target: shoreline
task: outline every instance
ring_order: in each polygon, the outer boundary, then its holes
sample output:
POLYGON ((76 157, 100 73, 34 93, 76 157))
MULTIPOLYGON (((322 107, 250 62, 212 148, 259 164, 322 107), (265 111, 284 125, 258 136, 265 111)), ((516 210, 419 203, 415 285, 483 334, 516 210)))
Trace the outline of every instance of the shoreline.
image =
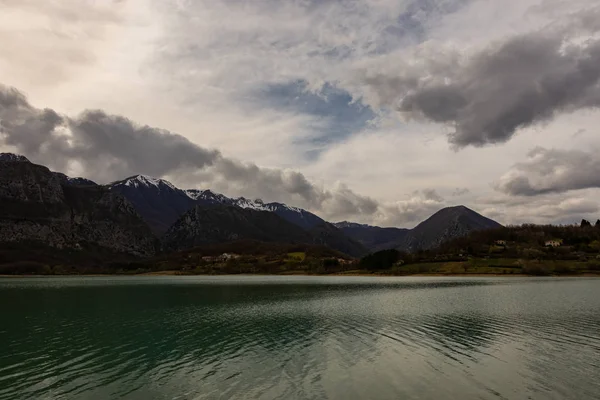
POLYGON ((600 273, 596 274, 591 273, 556 275, 529 275, 525 274, 469 273, 455 273, 443 274, 439 273, 425 274, 409 274, 405 275, 383 274, 355 273, 313 274, 299 273, 269 274, 187 274, 176 271, 156 271, 137 274, 58 274, 54 275, 26 274, 0 274, 0 278, 35 278, 58 277, 161 277, 224 277, 247 276, 264 276, 271 277, 277 276, 288 277, 292 276, 315 277, 370 277, 375 278, 392 277, 396 278, 419 277, 446 277, 450 278, 463 277, 490 277, 523 278, 600 278, 600 273))

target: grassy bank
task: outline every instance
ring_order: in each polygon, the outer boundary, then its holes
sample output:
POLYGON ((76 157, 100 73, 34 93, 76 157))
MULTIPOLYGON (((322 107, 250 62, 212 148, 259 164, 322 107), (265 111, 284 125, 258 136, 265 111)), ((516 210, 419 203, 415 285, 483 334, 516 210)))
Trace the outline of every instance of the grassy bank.
MULTIPOLYGON (((215 245, 143 259, 91 249, 76 251, 55 249, 33 246, 0 249, 0 275, 135 275, 139 274, 166 275, 219 275, 242 274, 283 275, 344 275, 401 276, 420 275, 523 276, 567 276, 600 275, 600 259, 594 254, 587 255, 571 253, 565 254, 572 259, 532 259, 495 254, 480 256, 466 256, 462 254, 424 252, 412 254, 401 253, 390 250, 371 254, 360 260, 351 258, 322 246, 269 244, 260 242, 237 242, 215 245)), ((549 251, 548 256, 557 254, 549 251)))

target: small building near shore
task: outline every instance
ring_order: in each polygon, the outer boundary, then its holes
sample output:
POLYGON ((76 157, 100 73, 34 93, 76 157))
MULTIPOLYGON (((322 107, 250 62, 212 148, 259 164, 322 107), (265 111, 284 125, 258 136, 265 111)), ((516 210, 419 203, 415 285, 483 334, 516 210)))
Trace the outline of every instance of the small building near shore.
POLYGON ((558 240, 554 239, 555 240, 548 240, 545 242, 545 246, 548 247, 560 247, 562 244, 562 240, 558 240))
POLYGON ((224 253, 218 256, 203 256, 201 259, 206 262, 224 262, 232 259, 236 259, 240 257, 238 254, 228 253, 224 253))

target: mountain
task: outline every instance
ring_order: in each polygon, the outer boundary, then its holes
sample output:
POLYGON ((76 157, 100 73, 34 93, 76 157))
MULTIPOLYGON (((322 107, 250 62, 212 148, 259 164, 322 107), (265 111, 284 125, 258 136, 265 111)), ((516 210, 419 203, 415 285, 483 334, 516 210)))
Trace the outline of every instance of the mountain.
POLYGON ((395 247, 399 250, 413 252, 420 249, 431 249, 437 247, 448 240, 464 236, 474 231, 496 228, 501 226, 499 223, 483 216, 472 210, 464 206, 456 206, 442 209, 412 229, 402 238, 397 242, 395 247))
POLYGON ((274 213, 229 205, 204 206, 198 205, 187 212, 174 224, 168 230, 163 237, 163 244, 167 250, 178 250, 208 244, 250 239, 268 242, 295 243, 312 243, 312 236, 301 228, 285 220, 274 213))
POLYGON ((145 256, 154 254, 157 244, 149 229, 130 203, 121 196, 97 185, 80 186, 69 184, 69 180, 43 166, 34 164, 23 158, 2 154, 0 158, 0 243, 15 243, 27 241, 39 242, 54 248, 84 249, 88 246, 95 246, 114 252, 145 256))
POLYGON ((136 175, 113 183, 108 186, 111 191, 118 193, 123 196, 134 206, 137 211, 148 224, 157 237, 162 236, 169 228, 174 223, 186 212, 195 206, 199 202, 187 195, 186 192, 176 187, 166 180, 154 178, 143 175, 136 175))
POLYGON ((456 206, 442 209, 412 229, 384 228, 344 221, 334 224, 349 237, 364 245, 372 252, 394 248, 403 251, 413 252, 420 249, 424 250, 434 248, 451 239, 464 236, 474 231, 501 227, 499 223, 487 218, 464 206, 456 206))
POLYGON ((386 228, 344 221, 332 224, 339 229, 348 237, 356 241, 372 251, 377 251, 395 247, 398 242, 407 235, 410 229, 394 228, 386 228))

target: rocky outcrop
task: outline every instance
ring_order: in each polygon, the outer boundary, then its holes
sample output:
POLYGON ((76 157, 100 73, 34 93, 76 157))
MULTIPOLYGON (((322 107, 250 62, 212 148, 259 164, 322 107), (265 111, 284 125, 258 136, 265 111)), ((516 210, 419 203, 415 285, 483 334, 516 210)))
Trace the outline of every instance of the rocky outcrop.
POLYGON ((48 168, 36 165, 31 163, 25 159, 25 161, 18 159, 14 161, 6 157, 0 158, 0 199, 11 199, 17 201, 50 204, 58 204, 64 201, 64 198, 59 178, 52 173, 48 168))
POLYGON ((17 162, 31 162, 24 156, 11 153, 0 153, 0 162, 4 161, 17 162))
POLYGON ((0 242, 38 241, 53 247, 81 249, 88 245, 98 246, 116 252, 121 252, 141 256, 149 256, 155 253, 157 243, 147 226, 128 201, 121 196, 101 186, 86 185, 82 186, 72 185, 45 167, 26 161, 6 159, 0 160, 0 242))
POLYGON ((61 185, 76 186, 98 186, 94 181, 84 178, 80 177, 70 177, 62 173, 56 172, 52 172, 60 181, 61 185))

